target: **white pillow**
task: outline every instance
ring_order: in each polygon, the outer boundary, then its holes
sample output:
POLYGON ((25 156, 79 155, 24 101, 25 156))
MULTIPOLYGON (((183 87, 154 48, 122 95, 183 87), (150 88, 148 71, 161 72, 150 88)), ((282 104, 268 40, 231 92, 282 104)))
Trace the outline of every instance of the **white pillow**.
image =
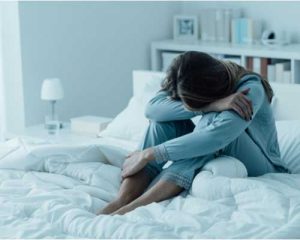
POLYGON ((99 134, 102 137, 110 137, 128 140, 137 142, 141 141, 149 124, 148 120, 144 117, 145 109, 146 105, 151 98, 160 90, 161 83, 165 74, 159 72, 141 71, 134 71, 133 74, 134 92, 134 96, 130 100, 128 106, 120 113, 116 116, 112 122, 108 125, 106 129, 99 134))
POLYGON ((214 175, 229 177, 234 178, 244 178, 248 176, 248 174, 247 170, 245 166, 242 162, 235 158, 230 156, 222 155, 210 161, 203 166, 202 170, 205 171, 209 171, 214 175))
POLYGON ((210 161, 204 165, 200 173, 198 173, 194 179, 191 187, 189 192, 192 196, 204 198, 208 199, 221 198, 228 196, 228 194, 232 194, 230 187, 230 178, 245 178, 248 174, 246 168, 242 162, 233 157, 227 156, 221 156, 217 158, 210 161))
POLYGON ((281 158, 285 163, 286 167, 292 172, 290 173, 295 173, 300 174, 300 121, 298 120, 286 120, 284 121, 277 121, 276 124, 277 129, 279 146, 281 154, 281 158))
POLYGON ((141 140, 146 129, 148 125, 148 120, 145 118, 144 113, 145 109, 145 105, 141 103, 137 97, 132 97, 129 102, 128 106, 120 113, 119 113, 107 127, 106 129, 98 134, 102 137, 110 137, 128 140, 135 141, 139 141, 141 140))

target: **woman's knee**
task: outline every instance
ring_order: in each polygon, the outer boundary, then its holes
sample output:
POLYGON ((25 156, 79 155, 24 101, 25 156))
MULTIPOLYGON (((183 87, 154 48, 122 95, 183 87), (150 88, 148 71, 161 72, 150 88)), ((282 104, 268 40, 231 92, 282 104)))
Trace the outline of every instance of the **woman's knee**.
POLYGON ((144 137, 144 139, 140 146, 140 149, 144 149, 150 147, 155 146, 167 141, 181 136, 188 133, 192 132, 194 128, 194 125, 191 120, 183 120, 181 121, 170 121, 164 122, 150 121, 149 126, 144 137))
POLYGON ((173 122, 162 122, 150 121, 147 131, 142 144, 142 149, 157 145, 174 138, 176 137, 176 124, 173 122))
POLYGON ((175 134, 176 132, 176 123, 173 121, 164 122, 150 121, 149 125, 149 129, 153 131, 153 132, 160 133, 175 134))
POLYGON ((181 120, 179 121, 172 121, 162 122, 150 121, 149 128, 149 129, 158 134, 162 134, 167 136, 169 138, 175 138, 193 131, 193 130, 195 126, 191 120, 181 120))

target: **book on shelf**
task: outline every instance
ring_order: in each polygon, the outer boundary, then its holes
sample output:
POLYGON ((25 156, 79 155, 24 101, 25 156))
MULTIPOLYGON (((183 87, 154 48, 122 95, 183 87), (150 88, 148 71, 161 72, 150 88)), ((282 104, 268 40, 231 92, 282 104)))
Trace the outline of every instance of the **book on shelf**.
POLYGON ((216 40, 219 41, 224 42, 225 38, 224 33, 224 11, 221 9, 217 9, 215 12, 215 16, 216 32, 216 40))
POLYGON ((291 66, 291 65, 290 61, 285 61, 287 62, 283 62, 275 63, 275 81, 281 83, 286 83, 290 82, 290 80, 287 73, 285 75, 284 73, 285 71, 290 72, 291 66), (285 79, 285 77, 288 77, 288 79, 285 79))
POLYGON ((232 14, 232 10, 230 9, 224 9, 224 20, 223 18, 224 24, 224 42, 225 42, 229 43, 230 41, 230 35, 231 29, 230 31, 231 24, 232 14))
POLYGON ((253 57, 253 72, 260 74, 261 72, 261 58, 257 57, 253 57))
POLYGON ((239 20, 237 19, 233 19, 231 23, 231 42, 235 44, 238 44, 239 42, 239 37, 240 35, 239 30, 240 32, 239 24, 239 20))
POLYGON ((260 37, 261 33, 261 23, 250 18, 234 18, 233 20, 232 18, 231 29, 231 35, 232 43, 239 44, 252 44, 260 37))
POLYGON ((246 68, 247 70, 255 72, 259 74, 264 78, 268 78, 268 66, 269 60, 268 58, 252 57, 247 57, 246 64, 246 68))
POLYGON ((225 56, 224 55, 223 60, 228 61, 235 63, 239 65, 241 65, 241 58, 240 57, 230 56, 225 56))
POLYGON ((250 71, 253 71, 253 57, 247 57, 246 62, 246 69, 250 71))
POLYGON ((260 73, 263 78, 267 78, 268 72, 268 62, 269 62, 267 58, 261 58, 260 65, 260 73))
POLYGON ((201 39, 204 41, 216 41, 216 11, 213 9, 203 9, 200 13, 200 23, 201 35, 201 39))
POLYGON ((275 65, 271 64, 268 64, 267 67, 267 80, 271 82, 275 82, 276 80, 276 78, 275 65))
POLYGON ((239 10, 227 9, 203 9, 200 13, 200 30, 201 40, 204 41, 213 41, 224 42, 228 43, 231 41, 231 37, 232 19, 234 16, 238 17, 240 12, 239 10))
POLYGON ((291 71, 287 70, 283 72, 283 82, 286 83, 292 83, 291 71))

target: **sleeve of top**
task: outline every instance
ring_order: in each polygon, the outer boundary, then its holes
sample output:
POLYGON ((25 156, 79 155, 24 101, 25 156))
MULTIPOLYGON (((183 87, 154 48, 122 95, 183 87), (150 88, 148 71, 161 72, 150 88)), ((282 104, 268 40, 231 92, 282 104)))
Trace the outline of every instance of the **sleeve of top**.
POLYGON ((159 91, 156 96, 149 101, 146 107, 145 114, 146 118, 147 118, 154 121, 161 122, 169 121, 182 120, 190 119, 200 114, 201 114, 201 112, 197 112, 189 111, 185 109, 183 103, 180 101, 175 100, 171 99, 165 91, 159 91))
MULTIPOLYGON (((214 113, 211 121, 203 127, 196 127, 193 132, 177 138, 168 141, 154 147, 155 160, 158 162, 170 161, 174 161, 196 157, 198 156, 202 156, 213 153, 223 148, 235 139, 250 125, 251 121, 246 121, 233 111, 229 110, 230 111, 224 111, 220 113, 214 113)), ((238 89, 239 92, 250 87, 250 90, 247 96, 252 102, 253 106, 253 114, 252 118, 254 118, 260 108, 261 107, 265 97, 265 91, 258 77, 252 77, 241 85, 238 89)))

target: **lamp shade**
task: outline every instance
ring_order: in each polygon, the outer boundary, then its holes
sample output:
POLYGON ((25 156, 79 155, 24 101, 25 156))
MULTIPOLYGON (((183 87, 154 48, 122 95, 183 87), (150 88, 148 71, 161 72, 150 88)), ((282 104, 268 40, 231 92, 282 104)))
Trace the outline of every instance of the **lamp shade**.
POLYGON ((41 93, 41 99, 44 100, 53 101, 62 99, 64 97, 64 93, 62 85, 60 79, 56 78, 48 78, 50 79, 45 79, 42 84, 41 93))

